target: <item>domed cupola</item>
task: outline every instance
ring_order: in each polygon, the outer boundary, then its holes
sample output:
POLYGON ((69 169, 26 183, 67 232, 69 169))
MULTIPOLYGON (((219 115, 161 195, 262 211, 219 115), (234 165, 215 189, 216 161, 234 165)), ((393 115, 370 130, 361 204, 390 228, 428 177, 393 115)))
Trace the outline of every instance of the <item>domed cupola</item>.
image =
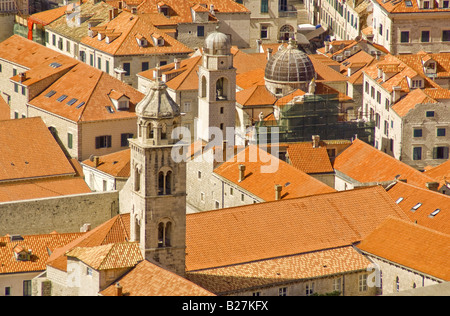
POLYGON ((313 65, 307 54, 298 49, 295 40, 291 39, 288 46, 285 48, 281 47, 267 62, 265 70, 265 81, 267 89, 275 95, 286 95, 297 89, 300 89, 306 92, 308 91, 308 86, 311 81, 316 75, 313 65))
POLYGON ((209 34, 205 40, 205 45, 204 49, 206 54, 215 55, 227 55, 231 54, 231 42, 229 36, 216 30, 210 34, 209 34))

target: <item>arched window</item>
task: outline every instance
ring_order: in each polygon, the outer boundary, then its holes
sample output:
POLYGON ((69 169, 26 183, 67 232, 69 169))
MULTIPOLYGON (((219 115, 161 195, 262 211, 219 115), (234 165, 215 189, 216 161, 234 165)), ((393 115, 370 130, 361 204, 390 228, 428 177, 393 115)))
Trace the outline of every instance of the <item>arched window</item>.
POLYGON ((149 139, 153 139, 154 137, 154 129, 153 124, 151 124, 147 127, 148 131, 148 137, 149 139))
POLYGON ((160 222, 158 225, 158 247, 160 248, 167 247, 171 247, 172 222, 168 221, 166 222, 160 222))
POLYGON ((206 77, 203 76, 201 80, 201 86, 200 97, 204 98, 205 96, 206 98, 207 92, 207 82, 206 77))
POLYGON ((228 98, 228 81, 226 78, 222 77, 223 78, 219 78, 216 83, 216 100, 227 100, 228 98))
POLYGON ((136 167, 135 170, 134 185, 135 191, 140 191, 140 187, 141 177, 139 168, 136 167))
POLYGON ((164 181, 165 179, 164 174, 161 170, 158 175, 158 195, 164 195, 164 187, 165 189, 164 181))
POLYGON ((293 38, 294 34, 294 27, 290 25, 283 25, 280 29, 279 35, 279 39, 285 41, 289 40, 289 39, 293 38))
POLYGON ((168 171, 165 177, 165 193, 166 195, 170 195, 172 190, 172 171, 168 171))
POLYGON ((161 139, 167 139, 167 128, 166 124, 162 124, 161 129, 161 139))

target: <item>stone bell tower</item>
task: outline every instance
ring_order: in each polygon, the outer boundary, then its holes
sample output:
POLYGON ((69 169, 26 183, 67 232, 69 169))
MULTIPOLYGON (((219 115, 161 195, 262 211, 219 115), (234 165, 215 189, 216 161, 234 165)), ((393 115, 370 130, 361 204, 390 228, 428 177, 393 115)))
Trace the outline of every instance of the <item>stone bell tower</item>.
MULTIPOLYGON (((236 116, 236 112, 235 108, 236 100, 236 70, 233 65, 233 55, 231 52, 231 42, 227 34, 216 31, 207 36, 205 40, 205 46, 203 50, 203 59, 198 72, 199 81, 198 110, 199 119, 197 128, 198 132, 198 138, 210 142, 209 127, 216 127, 222 131, 223 140, 227 140, 229 144, 234 143, 234 139, 227 139, 226 130, 227 127, 235 128, 236 116)), ((232 137, 228 134, 228 138, 232 137)))
POLYGON ((150 88, 146 96, 136 105, 137 123, 137 139, 130 139, 131 158, 130 162, 131 202, 130 232, 132 241, 138 241, 144 257, 151 261, 156 261, 169 270, 183 276, 185 272, 186 201, 186 166, 184 161, 176 162, 172 159, 172 151, 177 150, 177 139, 172 139, 172 130, 181 125, 180 108, 167 93, 165 84, 158 80, 156 84, 150 88))

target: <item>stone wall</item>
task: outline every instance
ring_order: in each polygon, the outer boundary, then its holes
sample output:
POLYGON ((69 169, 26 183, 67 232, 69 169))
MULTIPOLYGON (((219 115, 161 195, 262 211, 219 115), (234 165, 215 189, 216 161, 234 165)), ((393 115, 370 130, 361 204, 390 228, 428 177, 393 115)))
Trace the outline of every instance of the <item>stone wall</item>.
POLYGON ((79 232, 84 223, 89 223, 93 228, 103 223, 118 214, 119 210, 118 191, 109 192, 92 193, 32 200, 0 203, 0 235, 13 234, 29 235, 34 234, 47 234, 55 230, 60 233, 79 232))

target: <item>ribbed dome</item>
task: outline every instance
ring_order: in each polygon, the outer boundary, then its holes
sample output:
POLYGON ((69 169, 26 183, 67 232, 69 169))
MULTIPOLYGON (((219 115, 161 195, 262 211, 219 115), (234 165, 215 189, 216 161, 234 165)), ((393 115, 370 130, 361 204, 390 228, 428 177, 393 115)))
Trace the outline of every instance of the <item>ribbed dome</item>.
POLYGON ((265 79, 268 80, 282 83, 287 82, 291 83, 304 82, 310 82, 315 76, 315 72, 313 64, 307 55, 296 47, 295 42, 291 41, 287 48, 282 48, 275 53, 268 61, 265 70, 265 79))
POLYGON ((206 53, 216 55, 226 55, 230 54, 231 44, 231 42, 229 36, 223 33, 216 31, 210 34, 209 34, 205 40, 205 45, 206 53))

